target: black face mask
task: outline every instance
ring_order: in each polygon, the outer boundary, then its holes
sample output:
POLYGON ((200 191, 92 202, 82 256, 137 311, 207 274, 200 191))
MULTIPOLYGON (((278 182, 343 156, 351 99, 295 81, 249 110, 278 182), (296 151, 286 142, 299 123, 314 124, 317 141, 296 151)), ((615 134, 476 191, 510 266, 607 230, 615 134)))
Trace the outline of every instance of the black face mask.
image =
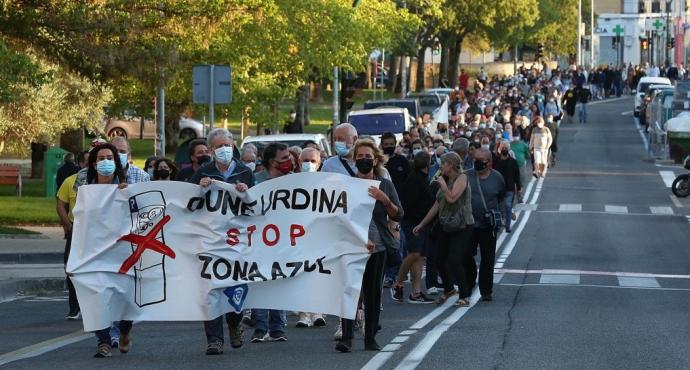
POLYGON ((371 172, 374 166, 374 162, 373 159, 367 158, 359 158, 361 159, 357 159, 355 163, 356 167, 360 173, 365 175, 371 172))
POLYGON ((508 156, 509 152, 509 150, 507 149, 503 149, 502 148, 501 153, 504 156, 508 156))
POLYGON ((197 160, 200 165, 209 162, 211 159, 211 157, 207 155, 197 156, 197 160))
POLYGON ((488 167, 488 163, 484 162, 480 160, 475 160, 474 163, 474 169, 478 172, 480 172, 484 170, 488 167))
POLYGON ((385 154, 389 156, 391 156, 393 155, 395 151, 395 147, 385 147, 382 149, 384 153, 385 154))
POLYGON ((158 170, 154 171, 154 177, 160 179, 165 179, 169 177, 170 175, 170 171, 166 169, 160 169, 162 170, 158 170))

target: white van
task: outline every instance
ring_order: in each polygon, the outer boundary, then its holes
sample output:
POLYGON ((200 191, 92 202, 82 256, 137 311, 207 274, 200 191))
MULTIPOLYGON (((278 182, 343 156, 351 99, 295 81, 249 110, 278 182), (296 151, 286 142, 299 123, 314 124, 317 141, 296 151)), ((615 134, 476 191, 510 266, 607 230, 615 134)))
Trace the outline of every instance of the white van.
POLYGON ((402 140, 403 132, 414 126, 415 120, 409 114, 406 108, 376 108, 349 112, 349 123, 355 127, 359 136, 371 136, 379 145, 381 135, 386 132, 390 132, 394 134, 398 142, 402 140))
POLYGON ((640 108, 643 99, 647 91, 651 85, 672 85, 668 78, 660 77, 642 77, 638 83, 636 90, 634 104, 634 115, 635 117, 639 116, 640 108))
POLYGON ((325 152, 328 156, 332 155, 330 144, 326 137, 322 134, 297 133, 293 134, 279 134, 271 135, 249 136, 245 137, 241 144, 241 148, 250 143, 256 146, 261 152, 269 144, 275 142, 283 143, 289 146, 301 146, 307 141, 316 143, 321 151, 325 152))

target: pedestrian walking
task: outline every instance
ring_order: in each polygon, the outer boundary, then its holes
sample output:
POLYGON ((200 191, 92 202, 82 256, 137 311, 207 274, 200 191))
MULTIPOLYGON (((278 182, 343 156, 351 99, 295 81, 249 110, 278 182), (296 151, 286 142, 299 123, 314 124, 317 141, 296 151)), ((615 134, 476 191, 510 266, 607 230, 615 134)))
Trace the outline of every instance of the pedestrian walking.
POLYGON ((536 121, 536 126, 532 128, 529 144, 530 151, 534 160, 534 167, 533 176, 536 178, 543 177, 548 160, 548 152, 552 142, 551 132, 544 125, 544 121, 540 116, 536 121))

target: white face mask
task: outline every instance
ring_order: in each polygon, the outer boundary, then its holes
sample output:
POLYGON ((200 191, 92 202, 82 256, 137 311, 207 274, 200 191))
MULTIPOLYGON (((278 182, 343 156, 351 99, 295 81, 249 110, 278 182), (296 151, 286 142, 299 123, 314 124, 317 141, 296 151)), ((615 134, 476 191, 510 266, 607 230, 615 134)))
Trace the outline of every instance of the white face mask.
POLYGON ((490 145, 488 144, 484 144, 482 145, 481 146, 481 147, 488 150, 490 147, 490 145))
POLYGON ((253 173, 256 169, 256 163, 254 162, 244 162, 244 165, 250 169, 253 173))
POLYGON ((317 172, 318 168, 317 164, 310 162, 303 162, 301 166, 302 172, 317 172))

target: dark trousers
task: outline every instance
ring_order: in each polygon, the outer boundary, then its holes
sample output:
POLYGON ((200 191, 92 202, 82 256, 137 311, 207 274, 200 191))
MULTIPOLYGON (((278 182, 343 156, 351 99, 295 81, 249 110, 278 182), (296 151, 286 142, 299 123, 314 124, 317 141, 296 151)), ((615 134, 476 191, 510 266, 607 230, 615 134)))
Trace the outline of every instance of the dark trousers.
POLYGON ((233 328, 239 326, 241 322, 242 315, 237 313, 232 312, 224 315, 219 316, 213 320, 205 321, 204 324, 205 334, 206 332, 207 343, 212 343, 217 341, 224 342, 223 316, 225 317, 228 327, 233 328))
POLYGON ((465 229, 453 232, 441 232, 439 238, 437 254, 436 259, 438 271, 443 281, 444 292, 449 292, 453 290, 454 282, 459 286, 459 294, 460 298, 464 298, 469 297, 471 290, 469 289, 472 284, 468 283, 467 276, 463 262, 467 257, 471 258, 470 250, 472 245, 473 231, 472 227, 466 227, 465 229))
POLYGON ((436 262, 438 251, 438 237, 434 234, 436 230, 432 230, 429 234, 429 236, 426 253, 426 272, 425 281, 427 289, 433 287, 439 287, 438 278, 438 271, 436 262))
MULTIPOLYGON (((79 305, 76 294, 76 291, 70 277, 68 275, 66 278, 66 283, 68 290, 69 313, 74 313, 80 311, 79 305)), ((67 264, 71 248, 72 233, 70 232, 65 235, 66 241, 63 258, 65 269, 67 264)))
MULTIPOLYGON (((104 329, 98 330, 95 333, 98 340, 98 344, 111 344, 110 327, 104 329)), ((123 320, 119 322, 120 335, 126 335, 131 331, 132 327, 133 321, 123 320)))
MULTIPOLYGON (((361 294, 363 298, 365 315, 365 339, 373 339, 378 329, 380 315, 383 275, 386 262, 386 251, 371 253, 365 267, 362 284, 361 294)), ((354 336, 354 320, 342 319, 342 335, 343 340, 351 340, 354 336)))
POLYGON ((479 285, 481 296, 488 296, 492 294, 495 257, 496 239, 494 232, 490 229, 480 228, 474 228, 470 251, 465 260, 465 271, 468 283, 473 287, 477 277, 477 270, 475 261, 473 255, 476 255, 476 248, 479 247, 481 258, 479 273, 479 285))

